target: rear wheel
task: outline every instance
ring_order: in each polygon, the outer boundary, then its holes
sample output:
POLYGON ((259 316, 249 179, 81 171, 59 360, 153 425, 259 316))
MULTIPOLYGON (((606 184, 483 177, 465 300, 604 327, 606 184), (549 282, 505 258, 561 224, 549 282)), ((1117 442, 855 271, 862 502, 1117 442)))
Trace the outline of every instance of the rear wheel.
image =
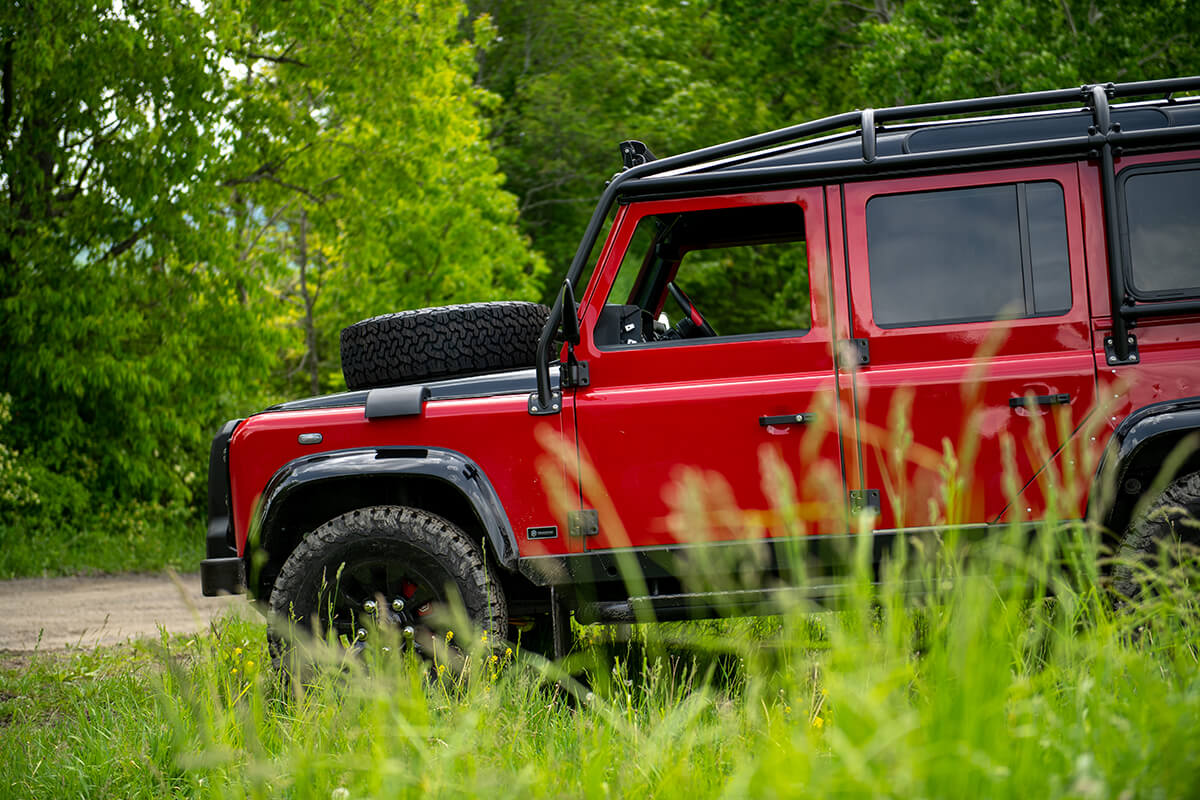
POLYGON ((507 609, 502 587, 488 569, 482 551, 461 529, 440 517, 418 509, 398 506, 374 506, 348 512, 327 522, 306 536, 286 561, 275 582, 270 601, 272 647, 277 665, 281 665, 295 631, 330 633, 349 645, 358 647, 379 628, 392 625, 419 652, 431 658, 448 625, 448 612, 460 602, 470 622, 496 643, 507 633, 507 609))
POLYGON ((1200 473, 1192 473, 1173 481, 1127 529, 1119 551, 1119 560, 1113 571, 1113 588, 1121 598, 1134 598, 1140 590, 1138 563, 1142 563, 1153 570, 1171 565, 1158 562, 1160 553, 1165 551, 1171 561, 1188 557, 1190 549, 1200 546, 1200 473))

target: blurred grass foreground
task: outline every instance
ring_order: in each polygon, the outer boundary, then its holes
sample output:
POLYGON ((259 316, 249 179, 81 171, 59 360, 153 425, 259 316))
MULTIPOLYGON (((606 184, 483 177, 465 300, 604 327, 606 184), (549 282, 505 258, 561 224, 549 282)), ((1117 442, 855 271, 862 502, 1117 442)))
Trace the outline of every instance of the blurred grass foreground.
POLYGON ((303 680, 281 681, 272 669, 262 623, 228 618, 204 636, 90 651, 7 659, 0 670, 0 785, 9 797, 250 797, 327 798, 460 797, 704 797, 1187 798, 1200 792, 1200 624, 1195 587, 1200 572, 1195 552, 1176 552, 1157 569, 1133 566, 1141 587, 1135 599, 1114 599, 1106 583, 1113 561, 1095 528, 1075 522, 968 542, 955 533, 900 542, 881 566, 872 565, 870 534, 859 536, 846 556, 846 591, 820 605, 787 593, 773 617, 577 629, 574 653, 557 663, 525 650, 520 643, 482 643, 464 627, 453 637, 466 666, 431 668, 384 634, 358 654, 337 643, 313 643, 303 680))

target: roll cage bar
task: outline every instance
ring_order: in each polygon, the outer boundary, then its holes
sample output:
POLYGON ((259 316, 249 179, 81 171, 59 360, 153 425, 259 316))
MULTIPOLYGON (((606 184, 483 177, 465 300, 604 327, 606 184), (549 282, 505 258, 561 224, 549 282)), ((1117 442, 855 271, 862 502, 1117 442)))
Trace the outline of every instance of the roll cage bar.
MULTIPOLYGON (((996 163, 1012 159, 1081 157, 1100 160, 1112 315, 1112 335, 1106 342, 1107 360, 1112 365, 1136 363, 1138 358, 1129 331, 1140 317, 1200 312, 1200 300, 1140 304, 1126 292, 1124 254, 1121 244, 1113 160, 1124 147, 1147 147, 1194 140, 1200 143, 1200 124, 1186 124, 1146 130, 1122 131, 1120 122, 1112 120, 1111 101, 1120 98, 1163 98, 1170 105, 1176 92, 1200 90, 1200 75, 1173 79, 1083 85, 1074 88, 936 102, 848 112, 656 160, 641 160, 610 179, 593 213, 539 341, 537 351, 537 391, 529 399, 530 414, 554 414, 562 407, 561 396, 552 389, 549 373, 550 346, 563 319, 564 296, 574 312, 573 294, 568 291, 578 280, 614 202, 636 196, 677 194, 742 186, 784 185, 832 177, 851 178, 895 171, 996 163), (884 123, 904 123, 996 111, 1020 111, 1012 119, 1038 109, 1049 109, 1076 104, 1091 113, 1092 123, 1085 134, 891 155, 878 154, 878 135, 884 123), (752 162, 732 165, 711 163, 783 145, 812 146, 813 138, 846 130, 861 142, 861 158, 754 167, 752 162)), ((966 120, 948 120, 951 125, 966 120)))

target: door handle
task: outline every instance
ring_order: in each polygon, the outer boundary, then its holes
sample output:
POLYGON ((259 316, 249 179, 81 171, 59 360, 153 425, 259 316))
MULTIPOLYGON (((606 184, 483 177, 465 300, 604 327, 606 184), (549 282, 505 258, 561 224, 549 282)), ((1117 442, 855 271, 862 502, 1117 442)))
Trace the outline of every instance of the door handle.
POLYGON ((759 425, 765 427, 773 425, 810 424, 816 420, 816 414, 811 412, 804 413, 770 416, 759 416, 759 425))
POLYGON ((1029 397, 1014 397, 1009 399, 1009 404, 1010 408, 1021 408, 1029 404, 1041 406, 1066 405, 1070 404, 1071 398, 1068 393, 1057 393, 1059 394, 1040 395, 1029 397))

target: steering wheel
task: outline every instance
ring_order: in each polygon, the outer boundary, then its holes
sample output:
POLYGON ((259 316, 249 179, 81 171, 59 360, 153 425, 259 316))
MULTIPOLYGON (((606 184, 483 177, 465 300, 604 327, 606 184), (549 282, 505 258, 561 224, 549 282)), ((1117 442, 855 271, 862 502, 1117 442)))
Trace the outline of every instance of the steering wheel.
MULTIPOLYGON (((701 314, 684 291, 672 281, 667 283, 666 287, 672 297, 684 311, 685 317, 700 334, 707 337, 717 337, 717 333, 701 314)), ((683 319, 676 326, 681 338, 692 338, 698 334, 686 332, 683 326, 683 319)))

